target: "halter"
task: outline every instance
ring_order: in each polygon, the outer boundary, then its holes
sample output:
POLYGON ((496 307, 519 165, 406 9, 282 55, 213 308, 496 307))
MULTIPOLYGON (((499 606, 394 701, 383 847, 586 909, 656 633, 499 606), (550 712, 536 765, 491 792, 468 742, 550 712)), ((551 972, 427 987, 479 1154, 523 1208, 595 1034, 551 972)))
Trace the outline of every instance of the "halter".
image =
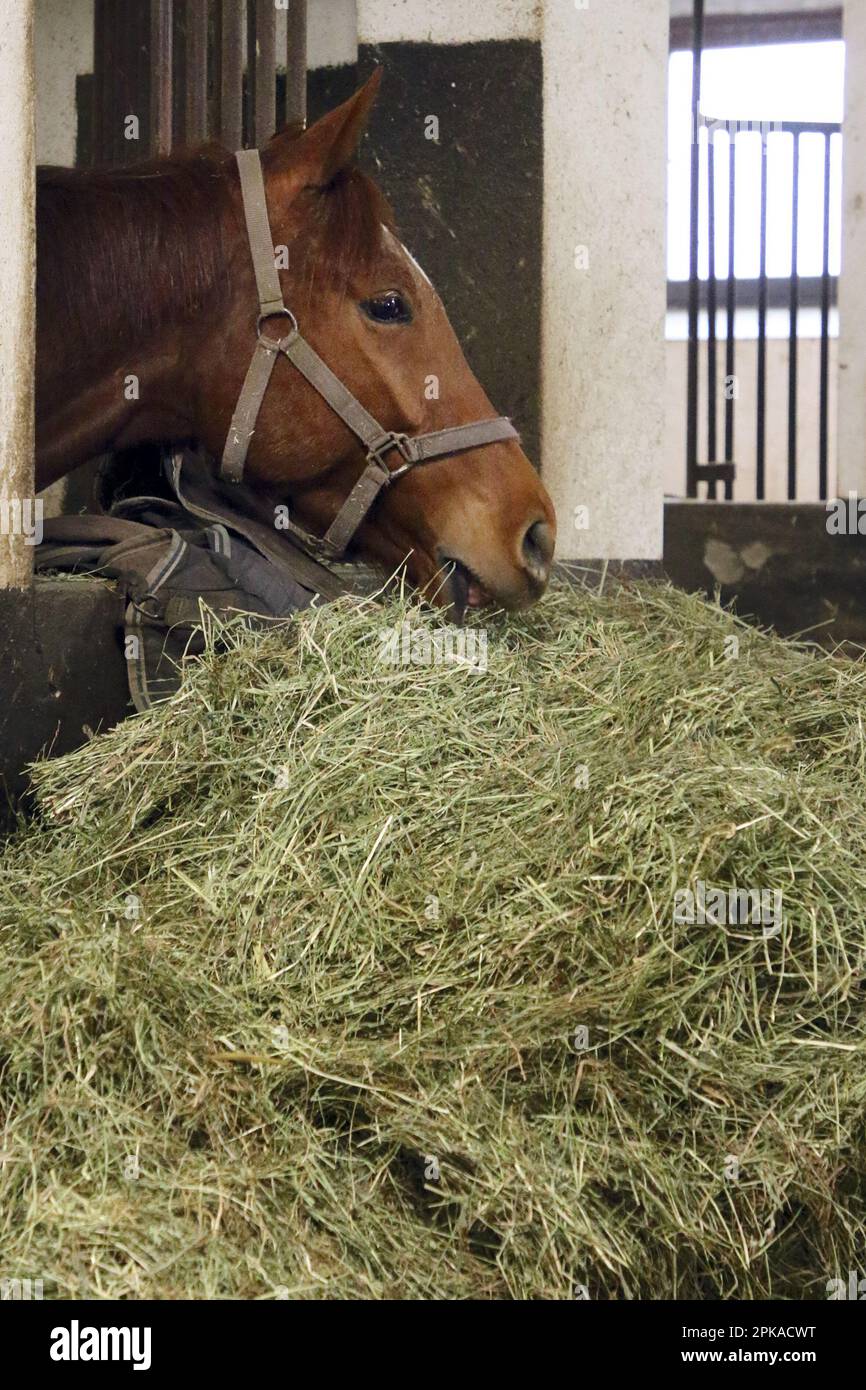
POLYGON ((257 342, 231 422, 221 462, 220 477, 232 482, 241 483, 249 446, 275 363, 281 353, 291 362, 366 447, 366 467, 321 539, 290 522, 287 527, 308 552, 333 560, 340 559, 380 492, 418 465, 493 442, 520 438, 509 419, 500 416, 414 436, 384 429, 331 370, 300 333, 295 317, 285 304, 276 267, 259 151, 251 149, 236 152, 244 211, 259 300, 257 342), (286 336, 278 340, 265 336, 262 323, 275 316, 287 317, 291 326, 286 336), (385 459, 395 449, 404 462, 390 469, 385 459))

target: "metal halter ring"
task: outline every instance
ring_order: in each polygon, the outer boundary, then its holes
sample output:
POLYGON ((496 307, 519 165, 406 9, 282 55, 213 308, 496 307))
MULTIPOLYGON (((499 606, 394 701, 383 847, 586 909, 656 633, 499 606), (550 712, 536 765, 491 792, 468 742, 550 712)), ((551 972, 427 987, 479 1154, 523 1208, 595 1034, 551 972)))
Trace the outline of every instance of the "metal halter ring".
POLYGON ((146 619, 155 622, 161 621, 164 615, 162 602, 156 594, 148 592, 140 597, 131 599, 131 606, 142 616, 146 619), (152 605, 152 610, 145 606, 152 605))
POLYGON ((268 350, 279 351, 282 344, 298 335, 299 329, 297 321, 292 311, 285 307, 281 307, 267 313, 260 313, 257 318, 257 338, 268 350), (275 340, 267 337, 263 334, 262 325, 266 320, 278 316, 287 316, 291 321, 291 329, 284 339, 275 340))

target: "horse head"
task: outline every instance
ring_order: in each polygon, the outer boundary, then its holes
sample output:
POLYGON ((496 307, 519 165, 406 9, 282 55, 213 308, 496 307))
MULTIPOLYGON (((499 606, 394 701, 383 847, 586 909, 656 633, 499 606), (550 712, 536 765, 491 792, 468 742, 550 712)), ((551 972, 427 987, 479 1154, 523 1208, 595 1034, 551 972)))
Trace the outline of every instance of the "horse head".
MULTIPOLYGON (((40 179, 37 374, 37 468, 41 486, 96 453, 140 443, 197 439, 219 460, 258 339, 260 302, 238 164, 220 149, 207 149, 109 173, 44 170, 40 179), (132 371, 136 392, 123 390, 132 371)), ((305 342, 385 431, 411 438, 495 417, 493 407, 467 364, 438 294, 397 236, 388 204, 371 179, 353 165, 355 151, 380 82, 377 72, 354 96, 303 132, 279 132, 260 153, 268 234, 283 301, 305 342)), ((514 610, 536 601, 546 585, 554 550, 555 518, 550 498, 506 421, 505 432, 406 470, 381 492, 354 532, 351 551, 393 573, 405 565, 407 578, 432 601, 458 610, 494 603, 514 610)), ((275 359, 245 452, 243 479, 266 505, 287 504, 294 524, 321 538, 370 462, 364 446, 333 407, 282 354, 275 359)), ((275 318, 261 330, 278 337, 286 319, 275 318)))
MULTIPOLYGON (((279 133, 262 152, 265 194, 283 296, 306 339, 367 410, 390 431, 412 436, 494 416, 494 409, 468 365, 434 286, 398 239, 387 204, 371 180, 351 163, 379 82, 378 72, 350 99, 299 136, 279 133)), ((436 602, 472 607, 491 602, 515 609, 533 602, 545 588, 553 552, 555 521, 551 501, 516 439, 493 441, 411 471, 385 490, 355 536, 353 547, 391 571, 405 562, 409 580, 436 602)), ((275 498, 287 497, 296 520, 319 535, 326 530, 363 470, 364 450, 335 412, 286 360, 276 363, 250 442, 245 477, 275 498)), ((211 399, 235 400, 250 355, 256 297, 240 195, 237 189, 232 203, 233 281, 236 308, 227 333, 213 348, 207 368, 211 399)), ((225 438, 225 422, 202 419, 199 430, 217 456, 225 438)))

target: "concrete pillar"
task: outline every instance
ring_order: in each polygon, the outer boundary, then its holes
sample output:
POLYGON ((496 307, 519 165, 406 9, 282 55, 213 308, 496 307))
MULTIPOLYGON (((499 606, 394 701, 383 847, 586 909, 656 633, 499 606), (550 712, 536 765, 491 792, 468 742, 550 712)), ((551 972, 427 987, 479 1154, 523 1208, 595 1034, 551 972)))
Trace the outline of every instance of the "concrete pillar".
POLYGON ((76 80, 78 75, 93 72, 94 0, 35 0, 34 37, 36 84, 36 162, 71 167, 75 163, 78 116, 76 105, 76 80))
POLYGON ((545 157, 542 343, 542 471, 559 513, 559 559, 659 560, 662 553, 665 354, 664 325, 666 283, 665 238, 666 121, 669 0, 559 0, 543 8, 544 126, 545 157))
POLYGON ((847 0, 844 10, 844 34, 846 42, 846 85, 843 136, 843 228, 842 261, 839 291, 840 332, 839 353, 837 492, 844 497, 850 490, 866 497, 866 4, 861 0, 847 0))
POLYGON ((356 0, 358 39, 360 45, 411 42, 427 42, 443 44, 488 43, 538 37, 539 23, 537 0, 474 0, 470 5, 463 0, 402 0, 396 5, 393 0, 356 0))
POLYGON ((0 7, 0 307, 0 543, 0 588, 27 588, 31 579, 34 499, 34 430, 35 260, 33 19, 32 0, 16 0, 0 7), (29 517, 30 536, 24 534, 24 516, 29 517))
POLYGON ((332 67, 356 63, 357 58, 357 16, 355 0, 328 0, 328 4, 308 4, 307 39, 307 56, 309 69, 332 67))

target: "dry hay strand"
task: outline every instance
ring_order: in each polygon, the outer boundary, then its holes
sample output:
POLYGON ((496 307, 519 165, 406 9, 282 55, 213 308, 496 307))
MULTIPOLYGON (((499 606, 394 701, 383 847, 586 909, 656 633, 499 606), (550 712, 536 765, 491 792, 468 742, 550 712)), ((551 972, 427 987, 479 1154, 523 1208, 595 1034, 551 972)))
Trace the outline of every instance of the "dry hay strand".
POLYGON ((763 635, 702 600, 665 587, 639 586, 602 597, 560 588, 530 613, 489 623, 485 672, 448 650, 419 664, 440 620, 410 604, 334 603, 275 629, 216 628, 176 698, 34 772, 40 814, 8 844, 0 893, 1 1268, 6 1276, 43 1278, 46 1296, 193 1298, 825 1298, 826 1281, 863 1263, 866 911, 863 668, 763 635), (676 894, 698 883, 782 893, 779 929, 747 921, 676 921, 676 894), (383 662, 383 628, 419 639, 415 665, 383 662))

